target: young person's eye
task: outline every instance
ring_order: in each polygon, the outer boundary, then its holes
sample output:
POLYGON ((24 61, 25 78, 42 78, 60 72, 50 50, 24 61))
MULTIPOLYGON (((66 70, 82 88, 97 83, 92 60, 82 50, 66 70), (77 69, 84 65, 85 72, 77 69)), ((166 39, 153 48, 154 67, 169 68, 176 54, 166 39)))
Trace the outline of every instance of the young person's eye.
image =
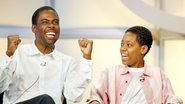
POLYGON ((123 42, 122 44, 121 42, 121 46, 124 46, 123 42))
POLYGON ((132 44, 128 43, 127 45, 128 47, 132 47, 132 44))

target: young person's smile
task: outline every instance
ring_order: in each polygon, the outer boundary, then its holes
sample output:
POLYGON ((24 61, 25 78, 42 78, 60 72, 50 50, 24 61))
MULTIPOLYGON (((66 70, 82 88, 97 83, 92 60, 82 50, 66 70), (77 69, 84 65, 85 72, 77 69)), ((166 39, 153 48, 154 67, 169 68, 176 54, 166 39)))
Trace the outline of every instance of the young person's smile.
POLYGON ((131 67, 136 67, 141 66, 143 66, 139 64, 143 63, 143 60, 142 60, 144 56, 141 53, 141 47, 137 41, 136 38, 138 37, 133 33, 131 32, 127 32, 124 36, 121 42, 120 52, 121 54, 122 63, 131 67))

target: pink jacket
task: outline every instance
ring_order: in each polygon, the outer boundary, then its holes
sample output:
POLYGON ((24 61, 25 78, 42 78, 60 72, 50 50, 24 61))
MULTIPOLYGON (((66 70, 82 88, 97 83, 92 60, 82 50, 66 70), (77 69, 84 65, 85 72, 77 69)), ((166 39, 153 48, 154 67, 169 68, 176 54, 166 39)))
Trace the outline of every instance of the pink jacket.
MULTIPOLYGON (((132 76, 129 71, 127 66, 123 65, 119 65, 117 66, 106 68, 103 72, 100 77, 94 84, 92 88, 91 96, 87 103, 91 102, 92 100, 96 100, 100 102, 102 104, 120 104, 121 102, 122 97, 126 90, 132 77, 132 76)), ((174 95, 174 94, 170 81, 165 76, 162 70, 159 70, 161 69, 157 67, 147 66, 146 63, 144 67, 145 71, 143 74, 143 79, 140 80, 143 87, 144 92, 146 100, 147 100, 148 104, 166 104, 170 103, 177 104, 183 104, 182 100, 174 95)))

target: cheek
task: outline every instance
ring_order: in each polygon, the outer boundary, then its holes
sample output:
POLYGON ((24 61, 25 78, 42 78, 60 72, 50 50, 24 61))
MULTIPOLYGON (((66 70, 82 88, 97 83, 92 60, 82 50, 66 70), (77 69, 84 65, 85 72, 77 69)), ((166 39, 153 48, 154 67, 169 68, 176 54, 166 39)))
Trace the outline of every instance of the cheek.
POLYGON ((35 33, 36 34, 41 34, 43 32, 41 28, 36 28, 35 33))
POLYGON ((131 54, 130 57, 133 62, 134 61, 139 60, 141 55, 140 52, 133 52, 132 56, 131 54))
POLYGON ((132 59, 136 59, 138 57, 138 53, 140 53, 136 50, 128 50, 129 58, 132 59))
POLYGON ((120 51, 120 54, 122 52, 121 47, 119 51, 120 51))

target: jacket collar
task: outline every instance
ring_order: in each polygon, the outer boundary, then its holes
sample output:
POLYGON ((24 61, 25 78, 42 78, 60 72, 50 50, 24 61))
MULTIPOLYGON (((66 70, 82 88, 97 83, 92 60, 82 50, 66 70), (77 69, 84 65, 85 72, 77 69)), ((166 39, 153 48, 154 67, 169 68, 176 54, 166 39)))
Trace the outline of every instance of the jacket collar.
MULTIPOLYGON (((122 67, 120 71, 121 76, 122 75, 126 75, 130 73, 129 68, 127 65, 122 65, 122 67), (124 70, 123 71, 123 69, 124 69, 124 70)), ((144 65, 144 71, 143 75, 149 77, 151 77, 151 74, 148 68, 148 66, 145 62, 144 65)))

